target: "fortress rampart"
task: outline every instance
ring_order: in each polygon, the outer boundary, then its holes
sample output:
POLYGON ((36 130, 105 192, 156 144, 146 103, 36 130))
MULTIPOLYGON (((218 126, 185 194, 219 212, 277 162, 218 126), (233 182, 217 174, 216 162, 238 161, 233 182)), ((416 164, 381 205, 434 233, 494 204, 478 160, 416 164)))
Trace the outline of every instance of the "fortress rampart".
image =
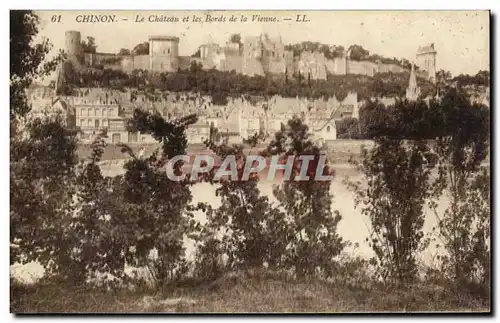
MULTIPOLYGON (((96 53, 82 53, 81 34, 77 31, 66 31, 66 50, 70 60, 75 61, 75 58, 82 57, 85 65, 103 65, 109 68, 121 69, 128 73, 137 69, 149 70, 161 72, 174 72, 180 69, 188 69, 192 62, 201 63, 204 69, 217 69, 223 71, 233 71, 251 76, 273 74, 285 74, 292 75, 300 72, 304 78, 319 79, 326 79, 328 74, 338 75, 357 74, 372 76, 378 73, 396 73, 410 70, 395 64, 376 63, 371 61, 357 61, 349 59, 345 55, 328 60, 323 53, 306 51, 301 53, 300 57, 294 57, 291 51, 286 50, 281 38, 271 38, 265 34, 258 36, 247 37, 240 43, 227 43, 224 47, 212 43, 199 46, 199 57, 179 56, 179 38, 171 36, 153 36, 149 37, 150 50, 148 55, 132 55, 120 56, 116 54, 96 53)), ((429 46, 419 47, 416 57, 421 69, 416 72, 417 76, 431 79, 435 79, 436 65, 435 58, 437 52, 432 44, 429 46)))

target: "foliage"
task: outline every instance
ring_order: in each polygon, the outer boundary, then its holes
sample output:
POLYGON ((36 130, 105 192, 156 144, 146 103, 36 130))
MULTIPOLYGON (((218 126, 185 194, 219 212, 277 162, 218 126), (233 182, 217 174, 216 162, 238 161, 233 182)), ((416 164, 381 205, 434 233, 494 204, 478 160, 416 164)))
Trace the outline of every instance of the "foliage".
POLYGON ((63 119, 59 114, 53 117, 29 118, 30 107, 27 101, 25 90, 38 78, 52 73, 63 54, 59 53, 54 59, 47 61, 45 59, 51 47, 47 39, 42 39, 41 43, 34 42, 38 32, 39 17, 31 11, 10 11, 10 48, 11 52, 10 67, 10 123, 11 127, 10 148, 10 221, 11 225, 10 236, 11 250, 10 263, 37 261, 44 265, 48 265, 52 254, 60 246, 62 235, 61 230, 64 226, 71 211, 73 168, 76 163, 76 134, 64 127, 63 119), (67 188, 60 183, 69 183, 67 188))
POLYGON ((356 45, 351 45, 348 50, 349 55, 349 59, 357 61, 366 60, 369 56, 370 54, 368 50, 364 49, 361 45, 358 45, 354 44, 356 45))
MULTIPOLYGON (((198 273, 205 272, 205 276, 214 275, 230 270, 261 268, 265 266, 271 269, 282 268, 284 255, 290 238, 293 234, 285 220, 285 214, 271 205, 267 197, 261 195, 257 186, 259 177, 251 174, 248 180, 242 179, 245 164, 249 159, 243 152, 243 146, 239 145, 230 146, 224 143, 218 145, 208 140, 206 145, 219 157, 223 160, 228 156, 235 156, 234 163, 231 167, 238 167, 234 173, 216 180, 219 185, 215 194, 221 198, 221 206, 214 210, 208 205, 201 206, 207 215, 208 223, 203 229, 198 249, 199 263, 198 273), (224 265, 221 259, 217 260, 222 254, 228 258, 224 265)), ((207 178, 212 182, 218 169, 216 167, 207 178)), ((251 139, 254 148, 258 141, 256 136, 251 139)), ((221 165, 221 169, 227 169, 227 165, 221 165)))
POLYGON ((83 40, 82 42, 81 40, 81 47, 83 52, 86 53, 90 53, 95 54, 97 51, 97 46, 95 42, 95 38, 90 36, 88 38, 87 36, 87 41, 83 40))
POLYGON ((442 100, 433 108, 439 112, 440 119, 435 151, 439 158, 439 175, 435 183, 436 195, 440 195, 443 189, 447 194, 450 204, 443 214, 439 214, 434 203, 430 203, 438 219, 439 242, 443 243, 445 254, 441 257, 443 274, 462 288, 473 285, 480 286, 483 294, 487 294, 490 282, 489 273, 489 259, 490 219, 489 172, 485 167, 481 168, 481 164, 488 155, 489 133, 489 109, 484 106, 470 103, 469 98, 462 92, 456 89, 448 89, 443 96, 442 100))
POLYGON ((364 139, 362 134, 362 130, 360 128, 359 120, 356 118, 344 118, 344 119, 336 121, 337 134, 337 138, 342 139, 364 139))
POLYGON ((126 56, 131 55, 131 51, 130 50, 125 48, 121 48, 118 54, 120 56, 126 56))
POLYGON ((46 61, 46 57, 52 47, 48 39, 44 38, 40 43, 34 43, 39 30, 39 19, 37 15, 31 11, 11 10, 10 13, 10 101, 10 111, 11 127, 13 123, 14 116, 22 117, 28 113, 30 109, 26 100, 25 90, 32 84, 35 79, 49 75, 53 71, 63 55, 62 51, 53 59, 46 61))
POLYGON ((432 188, 429 182, 431 169, 434 165, 433 156, 424 142, 418 140, 406 142, 402 140, 380 137, 375 139, 375 147, 370 151, 364 149, 362 153, 362 162, 358 165, 366 180, 365 186, 359 183, 350 186, 356 191, 356 205, 362 204, 361 210, 363 215, 368 216, 371 222, 371 235, 367 241, 377 255, 374 260, 377 265, 378 273, 385 281, 396 283, 406 283, 414 281, 417 276, 417 253, 426 248, 426 242, 422 241, 423 235, 424 214, 423 208, 432 188))
POLYGON ((132 53, 134 55, 149 55, 149 42, 144 42, 139 44, 138 44, 133 48, 132 53))
MULTIPOLYGON (((317 180, 315 177, 318 171, 317 167, 323 154, 320 148, 309 139, 308 128, 297 118, 293 118, 281 131, 275 134, 275 138, 269 145, 266 152, 270 156, 279 155, 286 161, 290 155, 295 159, 293 170, 289 181, 285 181, 274 188, 273 192, 279 203, 280 207, 284 209, 288 220, 288 231, 293 233, 293 237, 290 241, 284 261, 287 269, 294 269, 297 276, 301 278, 319 273, 327 277, 333 275, 334 261, 347 244, 337 233, 337 226, 341 218, 339 211, 331 212, 332 196, 330 192, 331 180, 317 180), (313 156, 313 160, 309 163, 306 174, 307 178, 297 181, 300 176, 300 162, 296 159, 304 155, 313 156)), ((334 175, 332 171, 325 162, 322 175, 334 175)))
POLYGON ((386 107, 379 102, 369 102, 366 107, 364 123, 368 136, 375 140, 375 147, 370 151, 363 149, 362 160, 357 166, 365 178, 365 183, 349 183, 350 188, 356 192, 356 205, 362 204, 361 212, 370 218, 372 233, 368 242, 375 252, 379 275, 386 281, 398 283, 407 283, 416 279, 417 271, 416 255, 427 246, 427 240, 422 240, 424 217, 423 208, 427 199, 431 197, 434 187, 430 181, 431 171, 436 165, 437 159, 426 139, 433 138, 432 112, 424 101, 410 102, 405 100, 396 102, 394 106, 386 107))
MULTIPOLYGON (((199 64, 193 62, 188 69, 178 71, 174 73, 157 73, 148 71, 136 70, 129 74, 114 69, 82 69, 78 71, 74 69, 67 69, 68 73, 65 74, 65 83, 78 87, 97 87, 132 88, 144 91, 151 89, 173 92, 192 92, 211 96, 215 104, 225 104, 230 97, 251 96, 268 96, 279 95, 283 97, 305 97, 313 99, 328 98, 334 96, 341 100, 350 92, 357 92, 359 100, 375 97, 399 97, 404 96, 407 86, 409 76, 408 72, 396 73, 380 73, 372 77, 363 75, 330 75, 327 80, 308 80, 298 75, 294 78, 272 78, 260 76, 248 76, 231 72, 225 72, 213 69, 204 71, 199 64)), ((426 80, 419 79, 419 85, 424 96, 436 94, 433 84, 426 80)))
POLYGON ((232 43, 236 43, 241 44, 241 34, 237 33, 239 34, 232 34, 230 37, 229 41, 232 43))
POLYGON ((489 86, 490 82, 490 75, 489 71, 488 71, 482 70, 484 71, 479 71, 476 75, 470 76, 472 75, 465 75, 461 74, 453 78, 451 81, 457 84, 457 86, 462 87, 467 86, 465 85, 484 86, 489 86))
POLYGON ((340 58, 344 56, 344 46, 339 46, 333 45, 331 46, 317 42, 305 41, 295 44, 286 45, 284 50, 292 51, 294 57, 300 57, 304 51, 319 52, 324 54, 325 58, 329 59, 340 58))
POLYGON ((42 265, 49 266, 50 256, 61 246, 63 234, 60 228, 65 228, 68 218, 72 213, 71 204, 72 195, 73 169, 77 162, 76 153, 76 134, 64 127, 60 115, 53 118, 39 118, 28 120, 21 129, 23 133, 11 137, 10 157, 11 161, 10 176, 10 220, 11 264, 17 262, 26 263, 32 261, 39 261, 42 265), (67 186, 60 184, 65 182, 67 186))
POLYGON ((58 253, 54 255, 54 264, 57 268, 59 277, 65 279, 75 285, 82 285, 89 280, 95 281, 102 279, 101 275, 111 275, 116 278, 123 278, 125 274, 125 259, 126 251, 120 224, 110 211, 117 201, 113 191, 111 179, 103 177, 99 164, 106 145, 101 133, 94 141, 91 146, 91 154, 88 160, 81 163, 78 168, 75 182, 76 190, 74 197, 74 212, 64 227, 64 241, 59 246, 58 253))
MULTIPOLYGON (((125 256, 128 264, 138 267, 147 266, 156 284, 161 285, 176 277, 185 270, 184 248, 183 239, 195 225, 192 213, 187 209, 192 197, 187 179, 182 181, 174 181, 169 179, 164 167, 170 159, 176 156, 185 154, 187 141, 184 133, 187 126, 196 122, 196 117, 192 116, 172 121, 166 121, 159 115, 136 109, 133 116, 128 125, 130 131, 137 131, 147 134, 151 134, 161 145, 161 153, 156 152, 148 157, 137 157, 128 146, 123 146, 123 151, 129 154, 131 158, 123 165, 126 171, 124 175, 115 179, 115 188, 120 204, 115 204, 111 216, 117 218, 117 222, 121 223, 121 234, 127 245, 125 256)), ((179 175, 183 163, 175 163, 174 168, 174 174, 179 175)))

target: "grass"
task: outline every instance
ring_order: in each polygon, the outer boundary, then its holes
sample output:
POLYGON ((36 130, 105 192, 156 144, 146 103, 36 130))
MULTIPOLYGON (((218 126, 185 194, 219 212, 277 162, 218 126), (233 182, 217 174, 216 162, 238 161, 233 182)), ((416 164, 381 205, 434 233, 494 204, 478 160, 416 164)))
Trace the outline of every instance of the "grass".
POLYGON ((227 313, 273 312, 284 313, 337 313, 370 312, 432 312, 441 311, 464 312, 489 312, 489 305, 471 297, 464 297, 441 288, 427 284, 414 285, 403 290, 399 290, 382 286, 360 287, 317 280, 299 281, 275 274, 262 274, 254 275, 243 273, 241 274, 227 275, 210 284, 204 283, 187 286, 182 284, 166 287, 161 291, 144 290, 132 291, 125 289, 110 291, 99 289, 74 289, 51 283, 31 285, 24 285, 17 283, 11 284, 11 312, 18 313, 146 313, 150 312, 227 313), (169 306, 149 301, 150 306, 145 306, 144 299, 164 299, 180 298, 197 302, 193 304, 181 303, 169 306))

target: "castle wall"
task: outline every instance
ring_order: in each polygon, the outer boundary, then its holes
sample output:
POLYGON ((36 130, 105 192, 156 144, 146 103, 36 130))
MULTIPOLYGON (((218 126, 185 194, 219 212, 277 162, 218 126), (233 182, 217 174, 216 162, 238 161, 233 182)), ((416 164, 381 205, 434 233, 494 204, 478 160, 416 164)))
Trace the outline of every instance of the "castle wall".
POLYGON ((302 53, 299 60, 298 65, 298 71, 306 78, 310 77, 312 79, 326 79, 327 76, 326 61, 324 54, 315 52, 313 53, 308 51, 302 53))
POLYGON ((244 61, 242 69, 243 74, 251 76, 258 75, 259 75, 263 76, 265 73, 261 62, 260 59, 254 58, 245 58, 244 61))
POLYGON ((134 69, 136 69, 147 70, 149 67, 149 55, 140 55, 138 56, 134 56, 134 69))
POLYGON ((222 61, 221 62, 221 70, 224 71, 229 71, 235 70, 237 74, 238 73, 242 73, 243 71, 243 57, 241 56, 226 56, 224 60, 222 61))
POLYGON ((347 74, 358 74, 372 76, 378 71, 378 65, 375 63, 368 61, 360 61, 348 60, 347 63, 347 74))
POLYGON ((138 55, 136 56, 124 56, 121 61, 121 67, 123 71, 127 73, 131 73, 134 70, 148 70, 149 68, 149 55, 138 55))
POLYGON ((273 60, 273 59, 268 60, 266 73, 277 74, 284 74, 287 68, 287 64, 284 58, 279 58, 281 59, 277 59, 273 60))
POLYGON ((347 72, 347 59, 343 57, 344 58, 335 58, 332 60, 327 60, 327 71, 332 74, 337 75, 345 75, 347 72))
POLYGON ((121 69, 122 65, 121 63, 121 59, 118 55, 109 53, 84 53, 84 59, 85 65, 89 66, 102 65, 106 68, 121 69))
POLYGON ((378 69, 378 73, 400 73, 408 70, 398 65, 394 64, 379 64, 378 69))
POLYGON ((179 56, 179 65, 178 67, 183 70, 188 69, 189 69, 190 65, 192 61, 190 56, 179 56))
POLYGON ((191 60, 202 64, 202 67, 204 70, 208 70, 216 67, 215 62, 211 59, 202 59, 204 58, 193 57, 191 60))

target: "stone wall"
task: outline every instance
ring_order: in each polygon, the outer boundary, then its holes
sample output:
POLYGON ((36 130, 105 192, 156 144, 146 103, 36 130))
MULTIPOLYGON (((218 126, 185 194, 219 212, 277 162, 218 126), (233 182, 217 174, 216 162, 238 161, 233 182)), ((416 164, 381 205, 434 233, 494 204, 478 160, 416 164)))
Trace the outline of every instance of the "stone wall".
POLYGON ((378 71, 378 64, 368 61, 360 61, 348 60, 347 63, 347 74, 356 74, 372 76, 378 71))
POLYGON ((149 68, 150 61, 149 59, 149 55, 139 55, 135 56, 126 56, 122 58, 121 65, 123 71, 127 73, 129 73, 133 71, 134 70, 148 70, 149 68))

